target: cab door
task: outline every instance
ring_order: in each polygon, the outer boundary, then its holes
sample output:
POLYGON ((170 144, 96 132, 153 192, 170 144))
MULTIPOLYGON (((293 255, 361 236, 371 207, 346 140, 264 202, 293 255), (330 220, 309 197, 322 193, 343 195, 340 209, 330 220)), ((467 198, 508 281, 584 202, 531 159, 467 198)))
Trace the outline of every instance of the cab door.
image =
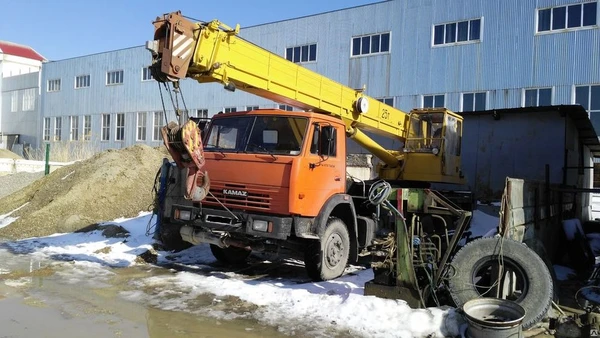
POLYGON ((294 187, 290 189, 290 201, 296 200, 296 204, 290 207, 295 210, 300 214, 306 216, 316 216, 326 202, 332 195, 345 192, 346 170, 345 137, 343 125, 333 125, 328 122, 315 122, 309 127, 308 143, 304 150, 303 155, 296 165, 290 185, 294 187))
POLYGON ((445 118, 444 153, 443 174, 447 176, 459 176, 461 164, 460 160, 461 150, 462 124, 460 120, 446 113, 445 118))

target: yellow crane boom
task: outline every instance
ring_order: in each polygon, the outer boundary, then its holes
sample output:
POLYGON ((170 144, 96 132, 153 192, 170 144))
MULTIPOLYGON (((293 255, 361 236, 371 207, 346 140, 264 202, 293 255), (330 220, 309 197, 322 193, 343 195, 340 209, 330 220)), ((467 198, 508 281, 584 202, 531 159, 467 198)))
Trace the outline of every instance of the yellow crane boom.
MULTIPOLYGON (((147 48, 153 53, 155 62, 152 67, 152 74, 157 81, 176 81, 188 77, 202 83, 209 82, 221 82, 230 92, 239 89, 278 102, 283 103, 309 111, 332 115, 340 118, 346 126, 346 134, 383 161, 388 169, 396 169, 391 176, 398 177, 397 172, 406 166, 406 154, 401 151, 387 150, 367 136, 361 130, 367 131, 404 142, 410 137, 410 114, 383 103, 364 94, 363 89, 352 89, 317 73, 291 62, 280 56, 239 37, 239 24, 233 29, 216 20, 209 22, 193 22, 183 17, 179 11, 159 16, 154 23, 155 29, 154 40, 147 43, 147 48)), ((458 173, 446 174, 448 178, 440 180, 456 183, 460 181, 458 173)), ((447 114, 451 112, 444 109, 431 110, 447 114)), ((451 113, 453 117, 462 120, 461 116, 451 113)))

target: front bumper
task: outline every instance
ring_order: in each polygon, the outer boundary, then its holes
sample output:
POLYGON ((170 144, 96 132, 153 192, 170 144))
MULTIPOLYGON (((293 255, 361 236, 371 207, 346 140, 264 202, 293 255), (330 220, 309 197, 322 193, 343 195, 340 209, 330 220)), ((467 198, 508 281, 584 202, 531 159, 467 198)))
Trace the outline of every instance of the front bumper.
POLYGON ((292 217, 259 215, 240 211, 231 211, 208 208, 203 208, 181 205, 173 205, 172 210, 171 219, 176 222, 180 222, 191 226, 204 228, 213 231, 231 232, 244 234, 261 237, 286 240, 291 234, 293 219, 292 217), (182 214, 187 214, 189 211, 190 219, 181 219, 182 214))

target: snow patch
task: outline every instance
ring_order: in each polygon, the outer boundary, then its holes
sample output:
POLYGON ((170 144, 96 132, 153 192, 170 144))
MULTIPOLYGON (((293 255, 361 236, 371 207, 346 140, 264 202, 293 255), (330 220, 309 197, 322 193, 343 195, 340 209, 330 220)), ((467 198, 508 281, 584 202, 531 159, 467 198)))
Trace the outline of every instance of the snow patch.
POLYGON ((473 211, 473 213, 469 231, 470 230, 472 233, 471 237, 477 237, 481 236, 486 237, 492 236, 495 232, 499 224, 499 216, 491 215, 481 210, 477 209, 473 211))
POLYGON ((570 241, 574 240, 577 234, 577 233, 582 234, 584 234, 581 223, 579 219, 565 219, 567 220, 563 220, 563 228, 565 232, 566 238, 569 242, 570 241))
MULTIPOLYGON (((158 252, 158 264, 165 266, 171 263, 184 268, 165 270, 166 274, 132 279, 120 296, 131 301, 140 302, 165 310, 190 312, 223 319, 248 318, 276 327, 286 334, 302 333, 311 336, 322 336, 334 330, 362 337, 439 337, 459 335, 464 319, 452 308, 412 309, 403 301, 364 296, 364 284, 373 278, 373 271, 350 267, 346 275, 335 280, 317 283, 307 282, 307 276, 277 277, 244 275, 244 271, 221 271, 213 266, 215 262, 208 245, 199 245, 178 253, 158 252), (232 297, 239 300, 232 308, 231 301, 232 297), (210 306, 198 306, 199 302, 207 302, 210 306)), ((93 287, 105 287, 114 275, 110 268, 137 265, 137 255, 151 248, 153 243, 152 235, 146 235, 146 227, 152 217, 151 213, 141 213, 138 217, 129 219, 121 218, 108 223, 120 225, 131 234, 126 238, 104 238, 100 230, 84 233, 55 234, 47 237, 33 238, 5 243, 14 253, 27 255, 34 259, 50 259, 69 262, 73 269, 61 269, 57 274, 68 284, 77 285, 81 283, 93 287)), ((475 212, 474 225, 492 227, 497 226, 497 218, 475 212)), ((289 266, 304 270, 300 262, 289 260, 289 266)), ((18 285, 25 282, 16 280, 4 282, 18 285)), ((274 269, 281 267, 274 264, 274 269)))
POLYGON ((21 206, 5 214, 0 215, 0 228, 6 227, 18 219, 18 217, 8 217, 12 214, 17 211, 26 206, 29 202, 27 202, 21 206))
POLYGON ((592 251, 596 257, 600 256, 600 233, 587 233, 586 236, 588 240, 590 247, 592 251))
POLYGON ((571 279, 571 278, 576 276, 576 272, 575 270, 568 267, 563 266, 559 265, 555 265, 553 266, 557 279, 562 281, 571 279))

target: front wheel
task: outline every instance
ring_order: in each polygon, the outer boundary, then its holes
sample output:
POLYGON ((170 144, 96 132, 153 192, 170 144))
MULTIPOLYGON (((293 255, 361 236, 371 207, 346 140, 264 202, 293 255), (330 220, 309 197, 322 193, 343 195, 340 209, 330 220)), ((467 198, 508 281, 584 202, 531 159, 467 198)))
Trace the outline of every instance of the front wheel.
POLYGON ((350 247, 350 242, 348 230, 343 221, 337 218, 329 218, 323 237, 319 240, 312 240, 307 246, 305 253, 305 265, 307 273, 312 280, 319 281, 334 279, 342 275, 348 262, 350 247))
POLYGON ((159 237, 165 249, 169 251, 174 251, 176 252, 184 250, 191 247, 192 244, 183 240, 180 234, 180 230, 182 225, 178 224, 164 223, 160 225, 159 233, 159 237))
POLYGON ((230 265, 236 265, 240 264, 245 263, 247 259, 250 255, 252 251, 241 248, 235 247, 229 246, 231 247, 222 248, 214 244, 210 244, 210 248, 213 255, 217 260, 223 263, 230 265))

